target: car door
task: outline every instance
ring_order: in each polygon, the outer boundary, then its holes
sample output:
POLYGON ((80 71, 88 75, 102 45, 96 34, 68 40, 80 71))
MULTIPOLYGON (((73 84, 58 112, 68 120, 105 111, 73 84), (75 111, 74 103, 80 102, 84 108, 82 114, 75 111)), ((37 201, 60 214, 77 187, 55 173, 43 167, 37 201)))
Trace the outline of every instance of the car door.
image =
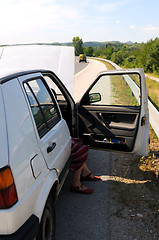
POLYGON ((78 116, 77 120, 78 126, 78 135, 83 138, 85 143, 90 145, 90 147, 100 149, 131 153, 142 156, 148 154, 149 124, 148 101, 145 78, 143 69, 131 69, 129 70, 116 70, 100 73, 96 80, 92 84, 86 92, 78 104, 78 116))
POLYGON ((42 74, 37 72, 19 77, 20 82, 28 103, 28 108, 29 106, 31 117, 32 115, 32 120, 37 138, 38 143, 48 168, 51 170, 55 168, 59 175, 62 171, 70 156, 71 143, 71 139, 69 130, 67 125, 64 119, 62 118, 60 110, 56 101, 42 74))

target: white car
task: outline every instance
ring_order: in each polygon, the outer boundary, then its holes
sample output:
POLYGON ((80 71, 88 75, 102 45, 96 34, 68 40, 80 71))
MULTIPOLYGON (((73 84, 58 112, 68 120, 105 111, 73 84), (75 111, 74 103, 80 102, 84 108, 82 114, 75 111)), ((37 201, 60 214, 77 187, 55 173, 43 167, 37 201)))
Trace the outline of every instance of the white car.
POLYGON ((13 74, 2 73, 0 80, 0 143, 1 148, 0 155, 0 239, 41 239, 45 240, 54 238, 54 228, 55 222, 54 205, 59 192, 68 171, 68 167, 71 159, 70 155, 71 151, 71 135, 83 138, 85 143, 90 145, 92 148, 123 152, 140 155, 147 155, 148 151, 148 136, 149 122, 146 86, 143 69, 130 69, 132 70, 111 71, 100 73, 79 102, 75 104, 74 100, 64 85, 59 79, 56 74, 49 70, 38 70, 18 71, 13 74), (125 86, 131 89, 131 97, 137 99, 132 102, 132 98, 129 104, 119 99, 119 93, 117 96, 114 89, 111 93, 106 89, 110 80, 112 90, 119 81, 124 81, 125 86), (140 85, 141 89, 136 85, 140 85))

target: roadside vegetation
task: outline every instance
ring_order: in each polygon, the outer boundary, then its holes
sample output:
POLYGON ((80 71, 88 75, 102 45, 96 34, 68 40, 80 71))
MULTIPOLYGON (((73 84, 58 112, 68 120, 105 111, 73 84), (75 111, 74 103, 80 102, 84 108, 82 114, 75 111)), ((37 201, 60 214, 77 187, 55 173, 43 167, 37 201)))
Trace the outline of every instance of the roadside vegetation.
MULTIPOLYGON (((134 95, 133 95, 131 90, 129 86, 126 82, 124 78, 121 76, 120 75, 118 76, 115 75, 110 77, 111 81, 113 96, 113 105, 119 105, 134 106, 138 106, 139 104, 136 99, 134 95)), ((133 79, 134 75, 132 74, 128 76, 132 77, 130 78, 133 79)))
POLYGON ((159 112, 159 82, 156 81, 151 79, 148 77, 146 77, 147 90, 148 92, 149 99, 152 103, 158 110, 159 112))
POLYGON ((93 42, 83 43, 83 40, 78 37, 74 37, 72 41, 72 45, 75 47, 75 51, 76 55, 79 55, 80 53, 84 53, 88 56, 93 57, 97 57, 105 59, 110 60, 118 65, 123 68, 143 68, 145 72, 151 74, 152 76, 159 77, 159 38, 153 39, 155 40, 152 39, 145 43, 134 43, 130 42, 126 43, 117 42, 106 42, 101 44, 97 43, 97 45, 93 42), (92 46, 87 46, 90 44, 92 46), (84 46, 82 45, 86 46, 88 47, 82 47, 84 46))

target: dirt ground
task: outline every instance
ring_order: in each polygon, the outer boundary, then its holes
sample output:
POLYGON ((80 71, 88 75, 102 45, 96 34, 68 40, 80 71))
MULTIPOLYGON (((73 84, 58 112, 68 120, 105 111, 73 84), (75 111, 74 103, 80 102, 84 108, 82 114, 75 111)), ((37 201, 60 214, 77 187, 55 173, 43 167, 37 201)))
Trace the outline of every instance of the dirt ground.
POLYGON ((110 187, 110 194, 111 198, 110 203, 110 212, 111 234, 111 240, 144 240, 159 239, 159 180, 158 176, 159 166, 159 139, 152 139, 149 150, 149 158, 142 157, 142 158, 133 157, 129 155, 125 154, 112 154, 112 171, 110 179, 111 182, 110 187))

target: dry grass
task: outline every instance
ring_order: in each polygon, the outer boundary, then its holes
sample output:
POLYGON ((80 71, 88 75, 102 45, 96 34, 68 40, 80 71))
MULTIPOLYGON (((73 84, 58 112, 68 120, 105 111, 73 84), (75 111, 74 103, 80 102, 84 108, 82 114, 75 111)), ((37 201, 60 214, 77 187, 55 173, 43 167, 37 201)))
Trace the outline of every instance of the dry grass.
POLYGON ((148 157, 142 157, 140 160, 139 164, 139 168, 144 172, 153 172, 156 176, 156 178, 158 178, 159 172, 159 140, 153 130, 151 126, 150 125, 149 138, 150 136, 150 141, 148 157))

